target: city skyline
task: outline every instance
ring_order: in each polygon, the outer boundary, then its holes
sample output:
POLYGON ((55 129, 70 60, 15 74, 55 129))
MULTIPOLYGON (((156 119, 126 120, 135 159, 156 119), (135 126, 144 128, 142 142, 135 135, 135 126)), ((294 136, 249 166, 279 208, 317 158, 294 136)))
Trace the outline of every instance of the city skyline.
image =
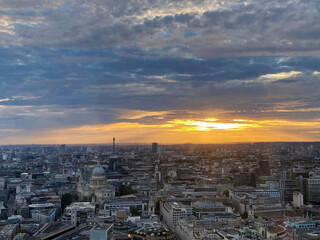
POLYGON ((195 1, 179 0, 171 2, 134 0, 122 1, 74 1, 70 0, 52 1, 43 0, 15 1, 0 1, 0 70, 0 144, 64 144, 112 143, 112 137, 116 137, 118 143, 146 143, 157 142, 161 144, 257 142, 286 141, 290 142, 311 141, 320 141, 320 81, 319 34, 320 2, 308 0, 292 0, 271 2, 266 0, 195 1))

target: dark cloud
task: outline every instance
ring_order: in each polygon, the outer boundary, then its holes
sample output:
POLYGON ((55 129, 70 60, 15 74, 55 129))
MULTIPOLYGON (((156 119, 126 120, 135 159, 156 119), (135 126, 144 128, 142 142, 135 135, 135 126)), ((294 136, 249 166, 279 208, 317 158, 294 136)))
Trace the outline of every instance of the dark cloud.
POLYGON ((153 53, 159 56, 179 57, 183 56, 204 57, 212 57, 230 55, 275 55, 280 54, 299 55, 319 51, 319 41, 315 41, 320 33, 319 22, 319 1, 280 1, 274 2, 266 0, 252 1, 193 1, 181 0, 172 2, 164 1, 104 1, 100 0, 92 1, 64 1, 52 2, 26 1, 19 4, 14 1, 5 1, 0 4, 4 16, 8 18, 7 30, 11 33, 2 33, 4 39, 3 44, 22 45, 34 45, 81 48, 117 48, 135 46, 141 48, 146 54, 153 53), (170 37, 159 37, 160 32, 166 32, 170 37))
POLYGON ((128 0, 114 1, 95 0, 21 1, 0 1, 0 106, 0 129, 53 129, 58 127, 117 122, 119 109, 154 111, 172 111, 163 120, 151 116, 138 120, 148 122, 162 122, 182 116, 189 116, 187 112, 223 109, 226 117, 247 116, 253 118, 275 118, 303 120, 319 119, 319 101, 320 59, 318 55, 320 47, 318 39, 320 31, 319 18, 320 5, 318 1, 300 0, 281 0, 274 2, 268 0, 250 1, 190 1, 186 0, 170 1, 165 0, 149 1, 145 0, 135 1, 128 0))

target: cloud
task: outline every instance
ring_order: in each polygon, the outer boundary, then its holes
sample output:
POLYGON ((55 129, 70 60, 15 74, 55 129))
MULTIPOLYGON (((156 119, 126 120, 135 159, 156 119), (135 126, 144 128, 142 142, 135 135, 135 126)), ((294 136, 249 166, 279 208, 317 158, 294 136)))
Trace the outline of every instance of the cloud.
POLYGON ((166 111, 149 111, 137 110, 123 109, 125 110, 120 110, 120 116, 118 116, 118 119, 125 119, 134 120, 143 118, 148 117, 155 117, 159 119, 165 118, 164 117, 164 116, 171 113, 172 112, 166 111))
POLYGON ((251 1, 197 1, 181 0, 172 2, 162 1, 108 1, 98 0, 90 2, 83 0, 78 1, 62 0, 55 3, 44 1, 35 1, 16 3, 0 3, 3 14, 2 26, 7 27, 12 36, 6 36, 6 40, 10 39, 12 41, 2 41, 3 45, 64 47, 62 48, 112 48, 117 49, 134 47, 144 52, 144 56, 197 57, 209 57, 237 55, 276 55, 280 54, 297 55, 313 54, 318 51, 320 46, 317 40, 320 30, 317 23, 319 19, 319 5, 317 1, 303 0, 279 1, 275 4, 267 0, 251 1), (304 16, 308 11, 308 17, 304 16))
POLYGON ((309 122, 300 122, 277 120, 267 120, 259 121, 247 119, 228 122, 214 122, 201 119, 177 119, 162 124, 142 124, 135 122, 122 122, 110 124, 91 125, 87 125, 76 127, 51 130, 41 132, 31 138, 34 143, 50 143, 54 144, 61 143, 77 143, 81 144, 94 143, 111 143, 112 137, 116 136, 117 142, 124 143, 136 143, 141 144, 153 141, 157 141, 161 144, 184 143, 208 143, 239 142, 270 141, 295 141, 300 138, 300 141, 312 141, 317 140, 318 131, 311 130, 319 127, 319 121, 309 122), (295 127, 295 131, 291 130, 295 127))
MULTIPOLYGON (((189 0, 165 1, 130 0, 112 1, 97 0, 21 1, 0 1, 0 103, 0 129, 21 129, 20 133, 6 132, 6 136, 16 137, 26 131, 25 136, 29 137, 30 131, 35 133, 88 126, 93 126, 125 123, 136 124, 150 135, 160 129, 140 126, 172 124, 175 120, 188 119, 196 122, 214 116, 222 122, 205 122, 203 129, 230 127, 252 123, 232 122, 231 119, 272 120, 299 122, 311 122, 320 118, 319 75, 320 69, 319 46, 319 15, 320 6, 317 1, 303 0, 294 0, 271 2, 267 0, 249 1, 239 0, 229 1, 189 0)), ((285 132, 290 139, 301 135, 286 128, 285 132)), ((311 128, 300 130, 315 133, 309 139, 316 139, 316 130, 311 128)), ((185 128, 201 128, 196 124, 185 128)), ((168 134, 173 132, 160 128, 168 134)), ((274 127, 273 132, 282 130, 274 127)))
POLYGON ((263 75, 259 77, 259 80, 265 82, 270 82, 277 81, 282 79, 295 78, 300 75, 300 77, 302 73, 298 71, 292 71, 288 72, 282 72, 278 73, 270 74, 263 75))

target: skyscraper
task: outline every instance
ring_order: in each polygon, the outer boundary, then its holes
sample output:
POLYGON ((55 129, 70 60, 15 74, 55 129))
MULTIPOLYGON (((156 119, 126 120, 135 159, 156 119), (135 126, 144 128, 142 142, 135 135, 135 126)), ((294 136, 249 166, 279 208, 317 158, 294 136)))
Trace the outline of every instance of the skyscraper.
POLYGON ((152 142, 152 153, 157 153, 158 145, 155 141, 153 144, 152 142))
POLYGON ((115 156, 116 150, 115 141, 115 137, 113 137, 113 153, 115 156))

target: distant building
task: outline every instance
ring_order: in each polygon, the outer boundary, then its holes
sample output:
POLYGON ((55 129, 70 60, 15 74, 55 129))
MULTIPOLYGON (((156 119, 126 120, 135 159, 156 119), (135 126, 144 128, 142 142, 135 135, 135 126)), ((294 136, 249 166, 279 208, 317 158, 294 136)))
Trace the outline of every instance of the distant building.
POLYGON ((307 202, 310 203, 315 203, 319 204, 320 202, 320 177, 316 178, 311 178, 307 179, 306 186, 307 190, 306 194, 307 202))
POLYGON ((4 207, 3 202, 0 202, 0 219, 7 219, 8 213, 8 212, 7 208, 4 207))
POLYGON ((255 173, 244 172, 242 173, 238 173, 234 175, 234 185, 235 187, 240 186, 247 186, 256 187, 256 178, 255 173))
POLYGON ((97 226, 90 230, 90 240, 107 240, 112 239, 113 233, 112 235, 113 229, 113 225, 108 225, 110 226, 97 226))
POLYGON ((270 176, 270 170, 269 161, 265 160, 261 160, 260 162, 259 160, 259 168, 256 169, 256 175, 257 177, 262 176, 270 176))
POLYGON ((60 144, 58 150, 60 155, 65 155, 66 153, 66 145, 64 144, 61 145, 60 144))
POLYGON ((31 218, 38 221, 42 223, 54 222, 55 220, 56 214, 56 210, 54 209, 44 209, 42 210, 33 210, 31 213, 31 218))
POLYGON ((18 229, 19 224, 8 224, 6 225, 2 228, 0 228, 0 239, 12 239, 18 229))
POLYGON ((165 153, 165 150, 163 146, 157 148, 157 153, 161 155, 165 153))
POLYGON ((88 199, 92 197, 94 197, 96 202, 102 203, 108 199, 114 197, 115 195, 115 190, 113 185, 109 185, 107 182, 106 174, 104 169, 100 166, 97 166, 93 169, 91 177, 88 184, 81 176, 81 177, 78 184, 77 190, 81 198, 87 197, 86 198, 88 199))
POLYGON ((320 233, 304 233, 299 236, 300 240, 320 240, 320 233))
POLYGON ((117 211, 124 210, 130 212, 131 209, 134 208, 140 213, 148 213, 148 204, 139 200, 126 201, 126 200, 117 199, 117 200, 108 202, 104 206, 105 214, 115 216, 117 212, 117 211))
POLYGON ((93 203, 87 202, 74 202, 69 206, 65 209, 63 219, 62 217, 63 222, 68 223, 75 225, 86 223, 86 222, 94 219, 95 213, 95 206, 93 203))
POLYGON ((6 179, 2 177, 0 177, 0 190, 4 190, 6 186, 6 179))
POLYGON ((281 175, 279 183, 279 188, 281 196, 281 201, 285 203, 292 203, 293 199, 293 194, 295 191, 299 191, 298 185, 296 180, 295 179, 291 179, 290 172, 288 171, 283 171, 281 174, 281 175))
POLYGON ((162 215, 163 219, 163 221, 167 224, 170 229, 175 229, 176 226, 179 219, 186 218, 187 216, 192 214, 192 210, 190 207, 182 205, 181 203, 175 202, 161 202, 160 205, 160 215, 162 215))
POLYGON ((295 191, 293 194, 293 206, 299 208, 304 204, 303 198, 303 194, 299 192, 295 191))
POLYGON ((232 201, 234 207, 238 213, 242 214, 246 212, 252 216, 261 216, 259 215, 265 216, 269 215, 276 216, 282 216, 284 212, 285 208, 283 208, 281 203, 279 191, 271 190, 256 189, 251 187, 237 187, 239 188, 234 188, 229 191, 229 196, 232 201))
POLYGON ((191 204, 193 215, 197 217, 197 219, 201 219, 205 216, 209 215, 213 215, 218 218, 219 215, 223 216, 224 215, 227 213, 231 213, 232 212, 232 208, 228 206, 225 206, 222 202, 212 201, 202 201, 198 200, 200 201, 192 202, 191 204))
POLYGON ((152 142, 152 151, 150 152, 154 153, 157 153, 158 147, 158 143, 154 142, 153 144, 152 142))

